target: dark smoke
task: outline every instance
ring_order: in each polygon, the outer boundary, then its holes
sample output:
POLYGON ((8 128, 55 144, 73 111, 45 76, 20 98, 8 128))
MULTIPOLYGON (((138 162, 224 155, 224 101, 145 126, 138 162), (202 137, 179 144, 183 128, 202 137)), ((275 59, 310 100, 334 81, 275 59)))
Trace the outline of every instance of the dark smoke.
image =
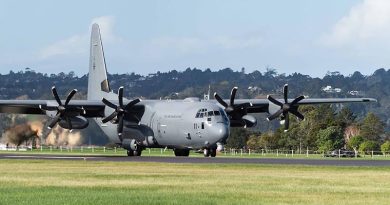
POLYGON ((39 139, 38 134, 38 130, 33 130, 30 124, 22 124, 21 125, 17 125, 9 128, 4 132, 3 136, 3 140, 8 144, 8 143, 13 144, 19 147, 22 143, 30 141, 34 143, 36 141, 35 140, 39 139))

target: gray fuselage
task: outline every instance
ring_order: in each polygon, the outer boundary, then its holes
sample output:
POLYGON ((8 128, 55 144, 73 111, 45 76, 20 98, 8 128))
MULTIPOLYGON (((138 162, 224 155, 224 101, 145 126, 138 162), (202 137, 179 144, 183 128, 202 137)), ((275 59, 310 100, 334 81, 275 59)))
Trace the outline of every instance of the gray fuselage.
MULTIPOLYGON (((198 149, 211 147, 215 147, 217 143, 227 139, 229 135, 229 130, 230 126, 229 121, 224 110, 214 103, 208 102, 203 102, 195 99, 188 99, 186 100, 170 101, 154 100, 143 101, 137 106, 143 106, 142 113, 139 123, 125 122, 125 126, 123 134, 123 139, 134 139, 145 147, 164 147, 186 149, 198 149)), ((117 133, 117 125, 109 123, 103 124, 98 118, 96 121, 108 137, 115 143, 121 143, 117 133)), ((112 112, 111 108, 106 108, 106 113, 112 112)))

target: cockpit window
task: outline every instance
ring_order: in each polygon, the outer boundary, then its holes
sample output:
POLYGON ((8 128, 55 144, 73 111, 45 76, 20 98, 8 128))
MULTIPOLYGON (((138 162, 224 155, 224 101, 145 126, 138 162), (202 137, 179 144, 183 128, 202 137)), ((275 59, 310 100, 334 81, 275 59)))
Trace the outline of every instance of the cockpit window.
POLYGON ((197 113, 196 114, 195 118, 200 118, 207 117, 209 118, 213 116, 220 116, 221 114, 221 112, 217 110, 212 110, 208 111, 207 109, 203 108, 204 109, 199 109, 197 113))

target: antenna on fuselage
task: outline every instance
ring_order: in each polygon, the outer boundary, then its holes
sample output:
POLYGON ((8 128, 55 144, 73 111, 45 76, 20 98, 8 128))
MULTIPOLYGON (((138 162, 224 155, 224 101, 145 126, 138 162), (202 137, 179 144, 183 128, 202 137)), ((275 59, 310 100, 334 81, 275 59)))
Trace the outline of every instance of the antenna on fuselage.
POLYGON ((209 86, 208 93, 206 94, 204 94, 204 100, 210 100, 210 84, 209 86))

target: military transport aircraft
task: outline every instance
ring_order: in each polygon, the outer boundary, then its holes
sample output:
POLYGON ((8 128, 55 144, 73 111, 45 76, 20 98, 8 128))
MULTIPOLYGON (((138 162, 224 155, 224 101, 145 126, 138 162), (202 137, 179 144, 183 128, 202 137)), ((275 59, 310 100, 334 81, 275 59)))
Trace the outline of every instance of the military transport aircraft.
POLYGON ((91 35, 89 71, 87 100, 72 100, 77 90, 72 90, 64 101, 60 99, 55 87, 51 88, 55 100, 0 100, 0 112, 5 113, 36 114, 46 115, 52 118, 48 127, 52 128, 57 125, 69 130, 86 128, 89 123, 88 119, 92 119, 97 122, 101 129, 109 138, 113 142, 127 150, 128 156, 140 156, 143 149, 148 148, 166 148, 173 149, 176 156, 188 156, 191 149, 203 149, 205 156, 215 157, 217 149, 222 147, 229 135, 230 127, 252 127, 256 125, 256 118, 249 114, 265 112, 270 114, 268 120, 279 118, 284 122, 285 130, 289 128, 289 117, 290 113, 303 120, 304 116, 298 112, 298 105, 326 103, 373 102, 377 100, 370 98, 318 99, 305 99, 304 95, 293 99, 288 99, 288 85, 284 86, 284 99, 276 99, 269 95, 266 99, 235 99, 237 87, 233 87, 229 100, 223 100, 218 94, 214 93, 215 100, 201 100, 197 98, 187 98, 183 100, 145 100, 137 99, 129 100, 123 97, 123 87, 119 88, 118 93, 112 92, 109 85, 99 26, 93 23, 91 35))

